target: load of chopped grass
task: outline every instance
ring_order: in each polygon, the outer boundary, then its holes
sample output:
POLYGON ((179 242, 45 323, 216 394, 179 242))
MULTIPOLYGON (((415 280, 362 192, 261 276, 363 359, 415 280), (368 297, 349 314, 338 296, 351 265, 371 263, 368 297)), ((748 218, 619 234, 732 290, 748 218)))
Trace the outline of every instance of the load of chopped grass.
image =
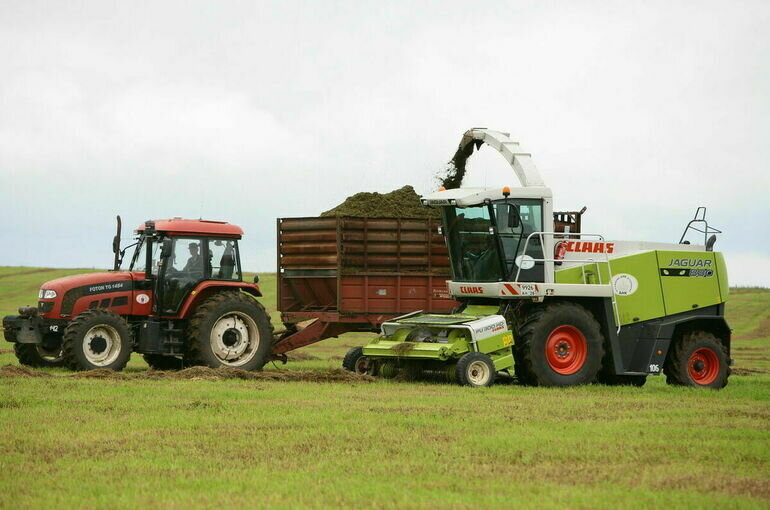
POLYGON ((340 205, 321 214, 322 217, 350 216, 355 217, 380 218, 405 218, 409 219, 430 218, 440 218, 440 210, 423 206, 420 201, 420 196, 410 184, 399 189, 383 194, 375 192, 363 192, 350 196, 340 205))

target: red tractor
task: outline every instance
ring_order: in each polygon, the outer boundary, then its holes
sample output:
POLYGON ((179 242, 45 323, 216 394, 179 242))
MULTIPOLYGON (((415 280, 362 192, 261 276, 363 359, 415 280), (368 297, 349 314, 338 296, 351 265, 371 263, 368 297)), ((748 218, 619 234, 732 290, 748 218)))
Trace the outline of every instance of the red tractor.
POLYGON ((120 370, 124 368, 132 351, 142 353, 149 366, 158 369, 167 369, 195 365, 236 367, 248 370, 261 369, 272 346, 273 332, 269 317, 263 306, 254 298, 262 295, 257 284, 243 282, 238 245, 243 231, 235 225, 216 221, 175 219, 148 221, 136 230, 137 242, 120 250, 120 217, 113 245, 115 262, 113 271, 78 275, 53 280, 42 284, 37 307, 21 307, 18 315, 3 318, 4 336, 12 343, 19 362, 32 366, 67 366, 74 370, 105 369, 120 370), (128 271, 119 269, 125 252, 134 247, 128 271))

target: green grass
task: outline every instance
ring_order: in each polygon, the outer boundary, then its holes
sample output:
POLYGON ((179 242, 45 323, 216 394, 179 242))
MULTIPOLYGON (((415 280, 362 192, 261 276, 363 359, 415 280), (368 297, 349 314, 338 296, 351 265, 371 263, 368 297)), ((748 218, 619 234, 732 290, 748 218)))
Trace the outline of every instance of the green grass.
MULTIPOLYGON (((183 380, 173 381, 76 379, 67 377, 0 379, 0 508, 66 507, 165 508, 214 507, 293 507, 472 508, 495 507, 538 508, 769 508, 770 500, 770 375, 733 376, 724 391, 708 391, 671 387, 655 376, 643 389, 594 386, 562 389, 530 388, 507 385, 477 390, 444 384, 387 382, 346 384, 336 383, 183 380)), ((770 290, 746 289, 732 295, 727 317, 735 331, 734 353, 737 368, 768 370, 770 290)), ((27 298, 32 303, 42 280, 72 272, 61 271, 12 276, 13 270, 0 269, 0 313, 10 313, 27 298), (5 296, 15 292, 16 302, 5 296)), ((277 370, 336 368, 347 347, 366 342, 366 334, 331 339, 301 350, 311 359, 277 366, 277 370)), ((275 279, 261 274, 266 306, 275 314, 275 279)), ((128 367, 133 372, 147 369, 136 355, 128 367)), ((16 362, 6 349, 0 356, 0 364, 16 362)))

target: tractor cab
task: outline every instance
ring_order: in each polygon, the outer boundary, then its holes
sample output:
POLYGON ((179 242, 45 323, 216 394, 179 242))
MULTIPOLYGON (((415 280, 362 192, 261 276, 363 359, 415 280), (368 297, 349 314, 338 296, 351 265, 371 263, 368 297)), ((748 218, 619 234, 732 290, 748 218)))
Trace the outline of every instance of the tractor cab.
POLYGON ((129 268, 139 287, 152 292, 151 314, 159 316, 176 316, 189 295, 204 281, 241 282, 242 278, 238 242, 243 233, 239 227, 223 222, 200 220, 171 219, 167 220, 148 221, 136 229, 137 238, 129 268))
POLYGON ((552 275, 553 265, 543 254, 551 252, 543 245, 553 245, 552 236, 538 235, 546 230, 551 232, 547 219, 552 217, 551 189, 543 187, 505 188, 463 188, 439 191, 423 198, 422 203, 427 206, 440 207, 442 212, 442 229, 449 251, 454 282, 489 282, 512 281, 518 275, 518 282, 537 282, 552 281, 552 276, 548 281, 546 272, 548 265, 552 275))

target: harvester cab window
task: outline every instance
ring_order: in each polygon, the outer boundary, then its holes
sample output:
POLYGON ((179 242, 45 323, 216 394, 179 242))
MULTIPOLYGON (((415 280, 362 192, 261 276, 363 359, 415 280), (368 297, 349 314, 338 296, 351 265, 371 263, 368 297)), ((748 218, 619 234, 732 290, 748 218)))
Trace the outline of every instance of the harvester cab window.
POLYGON ((230 280, 240 281, 241 277, 237 253, 237 241, 230 239, 210 239, 208 242, 209 259, 207 263, 207 270, 211 279, 230 280))
POLYGON ((543 259, 543 253, 540 238, 536 236, 532 236, 527 243, 527 238, 534 232, 542 232, 542 201, 535 199, 513 199, 507 201, 494 204, 496 225, 504 251, 507 279, 513 279, 519 273, 519 281, 544 281, 544 270, 542 261, 536 262, 543 259), (519 263, 522 270, 519 272, 519 263))
POLYGON ((447 227, 448 241, 454 277, 458 281, 500 281, 502 277, 501 259, 497 241, 493 232, 493 226, 488 205, 482 205, 468 208, 445 208, 445 219, 444 223, 447 227))

